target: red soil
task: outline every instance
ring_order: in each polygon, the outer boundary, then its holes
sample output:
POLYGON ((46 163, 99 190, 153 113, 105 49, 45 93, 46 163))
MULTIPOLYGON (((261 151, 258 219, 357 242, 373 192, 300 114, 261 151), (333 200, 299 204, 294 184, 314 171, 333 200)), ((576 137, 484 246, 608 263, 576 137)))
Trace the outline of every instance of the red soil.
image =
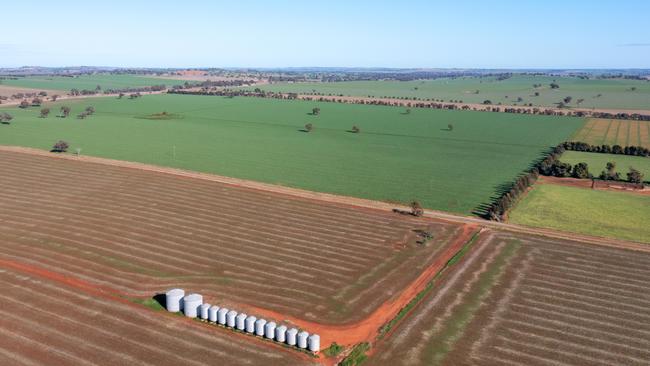
POLYGON ((323 348, 327 347, 333 342, 350 345, 374 340, 382 326, 391 320, 420 292, 425 289, 427 285, 445 265, 467 242, 477 231, 478 225, 464 225, 461 235, 457 236, 454 240, 418 278, 407 287, 395 298, 385 302, 368 317, 361 321, 344 325, 328 325, 292 318, 288 318, 282 314, 256 307, 251 307, 257 314, 271 318, 286 320, 300 327, 320 335, 323 348))

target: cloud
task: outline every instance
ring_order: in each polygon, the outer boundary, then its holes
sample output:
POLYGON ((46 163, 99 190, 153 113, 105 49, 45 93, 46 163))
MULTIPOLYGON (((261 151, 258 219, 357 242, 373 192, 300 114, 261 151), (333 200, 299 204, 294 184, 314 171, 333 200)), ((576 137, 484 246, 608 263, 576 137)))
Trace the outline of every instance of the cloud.
POLYGON ((622 44, 618 46, 620 47, 650 47, 650 43, 625 43, 627 44, 622 44))

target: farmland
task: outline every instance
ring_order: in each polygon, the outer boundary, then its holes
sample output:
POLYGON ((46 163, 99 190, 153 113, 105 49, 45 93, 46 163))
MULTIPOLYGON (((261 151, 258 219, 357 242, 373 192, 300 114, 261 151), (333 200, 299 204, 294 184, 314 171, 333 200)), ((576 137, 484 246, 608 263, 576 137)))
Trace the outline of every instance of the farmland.
POLYGON ((650 181, 650 158, 644 157, 620 155, 618 154, 609 154, 593 153, 573 151, 566 151, 561 157, 561 161, 574 165, 581 162, 587 163, 592 174, 596 176, 605 169, 608 162, 615 162, 619 173, 624 180, 630 167, 632 167, 642 172, 645 176, 645 180, 650 181))
POLYGON ((367 318, 384 302, 394 299, 432 263, 446 261, 453 253, 448 246, 462 244, 455 237, 464 230, 460 225, 437 222, 390 213, 325 203, 213 182, 133 169, 1 151, 0 170, 13 173, 0 176, 3 189, 0 201, 0 233, 2 258, 37 264, 45 269, 90 282, 113 293, 146 299, 171 287, 179 287, 203 293, 207 301, 254 314, 265 311, 283 314, 277 321, 294 318, 315 323, 347 324, 367 318), (434 238, 423 242, 419 231, 431 232, 434 238))
POLYGON ((510 214, 510 221, 519 224, 537 227, 544 227, 578 233, 650 243, 650 226, 646 225, 650 217, 650 196, 624 192, 603 191, 548 184, 537 184, 510 214))
POLYGON ((503 185, 509 183, 546 149, 568 139, 584 122, 576 118, 415 109, 407 115, 401 108, 247 98, 232 98, 172 95, 150 95, 134 100, 118 100, 114 98, 96 98, 84 101, 65 101, 72 109, 73 116, 92 103, 97 113, 86 120, 55 118, 61 103, 47 105, 54 111, 49 118, 39 118, 37 109, 3 109, 15 115, 11 125, 0 125, 0 144, 50 149, 55 140, 63 139, 71 144, 71 152, 80 147, 83 154, 180 168, 324 192, 384 201, 408 202, 417 198, 425 207, 469 215, 494 197, 503 185), (307 133, 301 131, 306 123, 313 123, 314 131, 307 133), (164 111, 174 118, 153 118, 164 111), (318 116, 309 115, 314 106, 322 111, 318 116), (354 124, 360 128, 360 133, 349 132, 354 124))
POLYGON ((463 77, 451 79, 420 80, 412 81, 352 81, 348 82, 275 84, 259 87, 264 90, 280 92, 313 93, 365 97, 387 97, 433 99, 440 99, 444 101, 461 100, 466 103, 482 103, 489 99, 493 104, 522 105, 531 103, 535 106, 554 107, 567 96, 573 97, 568 107, 648 110, 650 105, 650 82, 634 80, 612 79, 584 79, 569 77, 515 75, 502 81, 495 77, 463 77), (559 89, 551 89, 550 84, 555 81, 559 85, 559 89), (542 84, 534 89, 533 84, 542 84), (583 100, 578 106, 577 102, 579 99, 583 100))
POLYGON ((259 347, 250 347, 246 338, 212 328, 185 318, 161 315, 115 298, 86 292, 64 283, 39 276, 34 276, 2 266, 0 273, 0 283, 3 289, 0 299, 3 303, 0 320, 0 332, 3 340, 0 344, 0 365, 95 365, 100 364, 123 365, 203 365, 213 363, 217 358, 221 365, 261 364, 286 365, 312 365, 316 362, 307 356, 278 347, 270 347, 262 343, 259 347))
POLYGON ((42 90, 57 90, 63 92, 67 92, 74 88, 81 90, 83 89, 94 90, 99 85, 103 89, 119 89, 157 85, 163 84, 172 85, 186 82, 182 80, 172 80, 133 75, 109 75, 99 74, 97 75, 83 75, 71 77, 65 76, 37 76, 21 77, 14 79, 6 79, 0 80, 0 85, 28 88, 42 90))
POLYGON ((600 145, 605 144, 609 145, 632 146, 642 146, 650 149, 650 122, 644 121, 632 121, 622 120, 600 119, 592 118, 574 135, 573 140, 588 143, 594 145, 600 145))
POLYGON ((398 325, 389 338, 378 344, 367 364, 375 365, 430 364, 455 365, 547 365, 551 364, 574 365, 645 365, 650 357, 650 317, 649 296, 650 256, 646 253, 538 237, 493 233, 476 243, 457 270, 446 275, 437 286, 437 291, 431 292, 406 320, 398 325))

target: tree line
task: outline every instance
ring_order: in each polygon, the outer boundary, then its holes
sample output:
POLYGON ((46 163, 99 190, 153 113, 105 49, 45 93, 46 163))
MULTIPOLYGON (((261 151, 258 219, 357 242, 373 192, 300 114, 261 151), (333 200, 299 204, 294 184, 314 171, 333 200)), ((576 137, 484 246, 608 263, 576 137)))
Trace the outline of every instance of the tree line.
POLYGON ((631 146, 609 145, 605 144, 601 145, 593 145, 582 142, 575 142, 565 142, 561 144, 565 150, 588 152, 595 153, 616 154, 633 156, 650 157, 650 149, 640 146, 631 146))

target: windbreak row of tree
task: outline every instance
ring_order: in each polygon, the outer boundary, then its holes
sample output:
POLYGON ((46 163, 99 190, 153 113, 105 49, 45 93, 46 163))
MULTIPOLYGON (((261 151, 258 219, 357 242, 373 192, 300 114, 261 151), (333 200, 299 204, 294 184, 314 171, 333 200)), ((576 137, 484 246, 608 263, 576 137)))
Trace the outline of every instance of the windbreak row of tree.
POLYGON ((183 84, 180 84, 172 86, 172 90, 194 89, 197 88, 208 89, 212 88, 235 87, 255 85, 256 81, 251 79, 248 80, 244 79, 229 79, 227 80, 217 80, 215 81, 209 80, 197 82, 190 82, 188 81, 183 84))
POLYGON ((627 146, 623 147, 619 145, 593 145, 582 142, 564 142, 562 145, 565 150, 596 153, 615 154, 634 156, 650 157, 650 149, 640 146, 627 146))
MULTIPOLYGON (((594 175, 590 173, 588 164, 583 162, 573 165, 556 160, 548 165, 541 166, 538 172, 542 175, 562 178, 591 179, 596 179, 594 175)), ((644 180, 644 174, 632 167, 630 167, 628 173, 626 175, 627 179, 622 179, 621 174, 616 171, 616 162, 608 162, 605 167, 605 170, 601 171, 597 178, 601 180, 627 182, 635 184, 641 184, 644 180)))
POLYGON ((557 146, 552 149, 530 169, 520 176, 490 205, 482 216, 489 220, 501 222, 505 220, 509 211, 518 201, 521 197, 537 180, 540 174, 540 170, 547 166, 552 166, 558 159, 565 150, 561 146, 557 146))

